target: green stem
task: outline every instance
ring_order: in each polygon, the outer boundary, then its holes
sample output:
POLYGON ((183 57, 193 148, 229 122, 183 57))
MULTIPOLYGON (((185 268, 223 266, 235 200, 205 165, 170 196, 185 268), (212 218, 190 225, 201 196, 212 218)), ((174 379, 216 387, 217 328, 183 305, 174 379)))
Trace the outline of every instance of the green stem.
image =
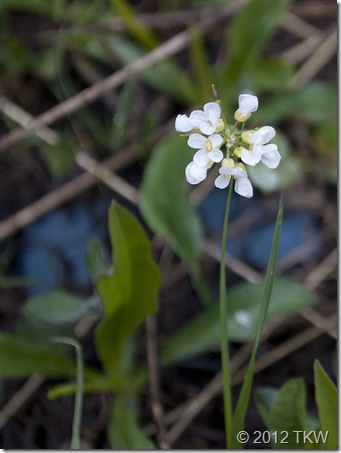
POLYGON ((221 356, 223 379, 223 392, 224 408, 225 430, 226 441, 227 447, 232 446, 232 391, 230 369, 229 344, 226 319, 227 319, 227 305, 226 290, 225 267, 225 256, 229 214, 231 197, 233 189, 234 179, 231 177, 226 206, 224 220, 221 247, 220 276, 220 296, 219 300, 220 308, 220 322, 221 344, 221 356))
POLYGON ((77 341, 71 338, 65 337, 57 336, 52 338, 51 337, 51 341, 57 343, 62 343, 70 345, 75 347, 76 353, 77 368, 76 375, 76 386, 75 403, 73 420, 72 431, 71 445, 71 449, 80 449, 80 436, 82 413, 83 404, 84 384, 84 369, 82 349, 81 344, 77 341))

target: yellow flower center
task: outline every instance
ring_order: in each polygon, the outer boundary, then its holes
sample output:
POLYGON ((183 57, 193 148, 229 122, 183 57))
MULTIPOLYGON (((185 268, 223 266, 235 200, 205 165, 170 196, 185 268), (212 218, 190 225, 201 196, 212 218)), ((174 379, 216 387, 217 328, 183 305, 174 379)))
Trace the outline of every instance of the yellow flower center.
POLYGON ((205 145, 205 148, 208 152, 212 150, 213 146, 212 148, 212 144, 210 140, 208 140, 205 145))

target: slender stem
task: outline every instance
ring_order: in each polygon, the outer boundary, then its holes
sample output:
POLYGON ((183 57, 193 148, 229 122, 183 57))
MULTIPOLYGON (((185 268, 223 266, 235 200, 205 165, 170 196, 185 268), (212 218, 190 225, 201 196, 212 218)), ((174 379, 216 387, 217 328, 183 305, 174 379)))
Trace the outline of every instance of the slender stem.
POLYGON ((232 194, 234 179, 231 177, 226 206, 225 213, 221 245, 220 276, 220 296, 219 300, 220 306, 220 323, 221 345, 221 357, 223 377, 223 392, 224 408, 225 432, 227 448, 232 445, 232 394, 230 370, 229 345, 227 327, 226 321, 227 315, 226 281, 225 276, 225 256, 229 214, 231 197, 232 194))
POLYGON ((84 382, 84 373, 83 356, 81 344, 77 341, 71 338, 59 336, 54 337, 50 340, 55 343, 62 343, 70 345, 75 347, 76 353, 77 368, 76 375, 76 387, 75 402, 72 428, 71 449, 80 449, 80 436, 82 413, 83 404, 84 382))

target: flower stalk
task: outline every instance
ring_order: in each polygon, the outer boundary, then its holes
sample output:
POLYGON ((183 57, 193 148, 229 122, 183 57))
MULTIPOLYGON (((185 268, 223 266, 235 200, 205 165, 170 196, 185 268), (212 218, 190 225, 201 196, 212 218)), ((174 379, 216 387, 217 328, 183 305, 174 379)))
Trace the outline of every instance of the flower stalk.
POLYGON ((228 192, 224 218, 221 246, 220 273, 220 294, 219 298, 220 316, 221 349, 221 357, 223 380, 224 417, 226 442, 227 446, 228 447, 232 445, 232 416, 233 414, 231 373, 230 366, 229 343, 227 325, 227 305, 226 282, 226 276, 225 257, 227 237, 229 215, 233 184, 233 180, 228 192))
MULTIPOLYGON (((196 150, 192 161, 186 166, 185 173, 187 182, 194 185, 200 183, 206 178, 208 170, 216 163, 220 164, 219 174, 214 183, 216 188, 223 189, 229 187, 226 204, 222 234, 221 247, 219 304, 220 314, 221 357, 223 380, 223 395, 225 432, 227 449, 236 447, 235 437, 236 429, 242 430, 251 389, 254 363, 256 351, 265 319, 270 298, 278 249, 278 240, 273 249, 271 264, 272 275, 268 279, 267 290, 264 299, 261 319, 257 333, 257 339, 244 385, 234 413, 233 411, 232 388, 229 348, 229 338, 227 324, 227 303, 225 257, 230 205, 233 190, 243 197, 249 198, 253 197, 253 188, 247 172, 247 166, 254 166, 260 163, 271 169, 277 168, 281 159, 277 146, 270 142, 276 134, 275 129, 268 125, 250 130, 245 130, 245 123, 258 108, 258 98, 250 94, 241 94, 238 100, 239 106, 234 115, 235 122, 228 124, 221 109, 217 91, 212 86, 215 102, 206 103, 202 110, 195 110, 189 115, 178 115, 175 122, 175 129, 183 135, 188 136, 188 146, 196 150)), ((281 220, 281 215, 276 230, 279 236, 281 220)))

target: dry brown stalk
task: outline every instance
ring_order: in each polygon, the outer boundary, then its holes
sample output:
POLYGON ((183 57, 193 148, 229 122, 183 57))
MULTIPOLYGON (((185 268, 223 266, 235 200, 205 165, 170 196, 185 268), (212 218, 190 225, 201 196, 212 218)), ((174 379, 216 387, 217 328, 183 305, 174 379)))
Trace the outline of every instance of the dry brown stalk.
MULTIPOLYGON (((186 47, 191 38, 191 33, 186 29, 148 53, 144 56, 127 65, 113 74, 89 87, 72 97, 32 119, 25 127, 17 129, 5 135, 0 141, 0 151, 3 151, 43 127, 51 124, 73 113, 82 107, 94 101, 109 91, 119 86, 132 77, 135 76, 155 63, 159 62, 177 53, 186 47)), ((233 13, 250 0, 234 0, 227 5, 216 11, 216 15, 205 18, 200 22, 199 27, 203 33, 211 28, 211 27, 233 13)))
POLYGON ((332 33, 330 33, 314 52, 311 55, 308 59, 295 74, 290 83, 291 85, 296 87, 303 86, 313 78, 324 66, 333 56, 337 50, 337 29, 335 28, 332 33))

